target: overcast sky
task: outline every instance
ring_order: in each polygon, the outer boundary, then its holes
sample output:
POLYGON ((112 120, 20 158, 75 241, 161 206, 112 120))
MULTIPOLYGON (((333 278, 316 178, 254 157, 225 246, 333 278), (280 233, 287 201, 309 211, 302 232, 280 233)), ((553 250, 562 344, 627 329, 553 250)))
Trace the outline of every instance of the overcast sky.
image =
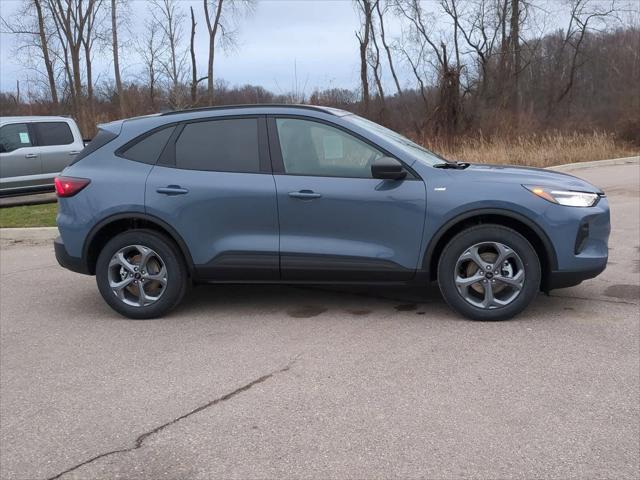
MULTIPOLYGON (((216 59, 214 76, 225 79, 230 85, 258 84, 277 93, 284 93, 294 89, 294 71, 297 70, 298 90, 306 86, 305 90, 308 95, 315 87, 338 87, 355 88, 359 82, 359 61, 358 44, 354 34, 359 22, 351 0, 258 0, 254 14, 240 21, 238 32, 238 46, 235 50, 221 53, 216 59)), ((13 53, 15 48, 15 38, 8 34, 0 34, 0 89, 5 90, 15 90, 16 79, 22 79, 31 73, 23 69, 19 60, 13 53)), ((186 13, 192 4, 196 13, 197 28, 196 49, 198 60, 199 76, 206 75, 206 64, 208 41, 201 0, 180 0, 186 13)), ((129 0, 129 15, 131 31, 141 28, 148 13, 149 5, 146 0, 129 0)), ((140 61, 133 49, 124 47, 121 62, 125 77, 129 77, 141 71, 140 61)), ((112 64, 109 51, 95 55, 94 68, 102 80, 111 75, 112 64)), ((3 18, 9 18, 21 4, 20 0, 0 0, 0 13, 3 18)), ((399 23, 390 17, 388 21, 389 35, 399 34, 399 23)), ((185 46, 188 46, 189 21, 185 21, 185 46)))

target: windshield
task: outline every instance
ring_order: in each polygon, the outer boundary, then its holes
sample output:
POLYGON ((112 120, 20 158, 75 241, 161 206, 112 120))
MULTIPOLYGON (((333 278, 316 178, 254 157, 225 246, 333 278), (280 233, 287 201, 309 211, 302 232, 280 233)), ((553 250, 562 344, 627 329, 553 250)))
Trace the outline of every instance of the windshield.
POLYGON ((439 164, 448 163, 445 159, 394 131, 357 115, 351 115, 343 118, 352 122, 362 128, 380 136, 398 148, 412 156, 417 158, 421 162, 431 166, 439 164))

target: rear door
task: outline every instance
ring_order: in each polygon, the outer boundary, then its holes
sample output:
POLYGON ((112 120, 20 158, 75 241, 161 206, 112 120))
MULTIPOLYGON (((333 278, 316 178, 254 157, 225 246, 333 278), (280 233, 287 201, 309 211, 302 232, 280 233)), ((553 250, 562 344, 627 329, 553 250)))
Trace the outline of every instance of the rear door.
POLYGON ((36 145, 33 131, 28 122, 3 124, 0 128, 0 190, 21 189, 38 185, 43 183, 40 153, 40 149, 36 145))
POLYGON ((64 121, 50 121, 48 122, 34 122, 33 125, 40 150, 43 174, 48 174, 51 179, 60 172, 73 161, 75 157, 83 147, 76 143, 70 125, 64 121))
POLYGON ((198 277, 204 280, 229 281, 274 280, 279 279, 278 244, 278 224, 275 186, 269 162, 265 118, 260 116, 238 116, 209 118, 177 125, 157 164, 147 179, 145 202, 147 213, 159 217, 174 227, 185 241, 191 253, 198 277))
POLYGON ((414 277, 419 260, 426 205, 426 194, 424 182, 411 172, 404 180, 382 180, 372 178, 371 163, 386 154, 378 148, 344 129, 314 119, 290 117, 271 117, 269 123, 269 137, 277 190, 280 232, 281 274, 283 280, 318 281, 406 281, 414 277))

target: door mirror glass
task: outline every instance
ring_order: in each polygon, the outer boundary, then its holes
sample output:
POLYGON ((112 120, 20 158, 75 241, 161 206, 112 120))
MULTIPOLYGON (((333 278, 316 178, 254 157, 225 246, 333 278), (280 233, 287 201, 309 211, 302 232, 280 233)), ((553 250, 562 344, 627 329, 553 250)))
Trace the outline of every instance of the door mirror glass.
POLYGON ((399 180, 404 178, 407 176, 407 172, 399 161, 391 157, 385 157, 387 156, 376 159, 373 163, 371 167, 372 178, 384 179, 399 180))

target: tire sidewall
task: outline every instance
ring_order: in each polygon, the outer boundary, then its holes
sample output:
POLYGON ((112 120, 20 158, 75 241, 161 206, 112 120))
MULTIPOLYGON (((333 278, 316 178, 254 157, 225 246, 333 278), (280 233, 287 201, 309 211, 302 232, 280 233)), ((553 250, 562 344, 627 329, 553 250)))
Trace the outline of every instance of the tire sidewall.
POLYGON ((539 258, 531 244, 519 233, 509 228, 496 225, 482 225, 465 230, 454 237, 446 246, 440 258, 438 265, 438 281, 442 294, 449 306, 466 317, 476 320, 487 321, 496 321, 508 319, 523 311, 538 293, 541 279, 541 270, 539 258), (455 269, 458 260, 465 250, 474 245, 482 242, 495 242, 505 244, 514 250, 522 260, 525 273, 525 280, 523 288, 517 298, 512 301, 509 305, 489 310, 476 307, 470 304, 461 296, 455 284, 455 269))
POLYGON ((96 265, 96 280, 98 288, 105 301, 117 312, 126 317, 134 319, 147 319, 159 317, 166 314, 178 304, 182 298, 186 289, 187 278, 186 269, 179 253, 169 239, 153 231, 140 229, 128 231, 118 235, 109 241, 100 252, 96 265), (124 303, 113 293, 109 285, 108 274, 108 265, 113 255, 119 250, 129 245, 142 245, 152 249, 161 257, 167 270, 167 286, 160 299, 151 305, 140 307, 131 306, 124 303))

